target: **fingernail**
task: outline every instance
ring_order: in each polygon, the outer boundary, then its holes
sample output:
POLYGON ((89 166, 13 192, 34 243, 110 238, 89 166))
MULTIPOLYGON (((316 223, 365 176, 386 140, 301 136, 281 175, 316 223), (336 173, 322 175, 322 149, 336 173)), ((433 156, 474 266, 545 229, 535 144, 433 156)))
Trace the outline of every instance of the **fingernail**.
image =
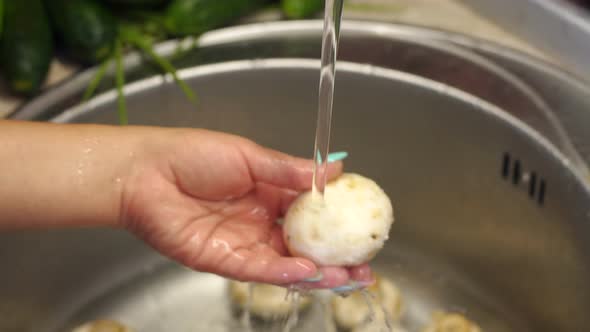
POLYGON ((370 280, 372 281, 356 281, 358 288, 364 288, 372 286, 375 282, 375 280, 370 280))
POLYGON ((321 272, 317 272, 315 276, 308 278, 302 280, 302 282, 305 282, 312 283, 321 281, 323 278, 323 274, 321 272))
POLYGON ((332 163, 338 161, 343 160, 348 157, 348 153, 346 151, 342 151, 340 152, 334 152, 329 154, 328 157, 328 163, 332 163))
POLYGON ((349 283, 349 284, 333 288, 331 290, 336 293, 349 293, 364 287, 364 286, 356 282, 353 281, 349 283))

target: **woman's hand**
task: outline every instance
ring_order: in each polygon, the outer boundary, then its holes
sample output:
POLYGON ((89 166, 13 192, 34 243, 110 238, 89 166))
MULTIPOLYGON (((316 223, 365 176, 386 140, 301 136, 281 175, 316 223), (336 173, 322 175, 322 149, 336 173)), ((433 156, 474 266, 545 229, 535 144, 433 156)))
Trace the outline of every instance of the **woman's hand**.
MULTIPOLYGON (((308 286, 325 288, 343 285, 350 280, 370 280, 370 270, 365 266, 348 269, 336 267, 318 267, 306 259, 289 256, 282 240, 281 227, 275 222, 299 193, 311 187, 313 161, 296 158, 264 148, 240 137, 201 130, 127 126, 71 125, 9 121, 0 121, 0 184, 0 228, 33 228, 96 226, 124 227, 137 235, 163 254, 194 269, 244 281, 264 282, 282 285, 300 282, 307 277, 316 280, 308 286), (319 271, 324 278, 316 278, 319 271)), ((341 173, 341 162, 330 164, 328 177, 333 178, 341 173)))
MULTIPOLYGON (((347 269, 336 267, 318 267, 305 258, 290 257, 283 242, 281 228, 275 221, 285 213, 292 200, 302 191, 310 189, 313 169, 313 161, 296 158, 259 146, 252 142, 239 137, 201 130, 189 130, 180 132, 148 149, 146 154, 139 158, 124 188, 122 202, 122 225, 136 234, 157 250, 189 267, 239 280, 280 284, 298 283, 309 277, 315 282, 306 284, 312 287, 332 287, 344 285, 352 278, 366 281, 371 278, 368 266, 347 269), (320 271, 322 278, 316 278, 320 271)), ((338 176, 342 170, 341 162, 331 163, 328 169, 329 179, 338 176)))

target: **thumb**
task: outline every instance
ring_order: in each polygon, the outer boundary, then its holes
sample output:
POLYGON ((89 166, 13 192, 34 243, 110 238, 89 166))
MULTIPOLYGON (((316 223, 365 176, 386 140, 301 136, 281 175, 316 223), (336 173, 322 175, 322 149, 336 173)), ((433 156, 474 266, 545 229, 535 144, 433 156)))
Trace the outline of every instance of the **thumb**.
MULTIPOLYGON (((254 182, 259 182, 273 185, 279 187, 299 191, 309 190, 312 186, 314 162, 310 159, 305 159, 296 157, 254 144, 244 147, 242 151, 248 165, 251 177, 254 182)), ((327 172, 327 178, 330 180, 337 177, 342 173, 343 165, 339 159, 346 157, 346 153, 336 153, 333 161, 328 163, 327 172)))

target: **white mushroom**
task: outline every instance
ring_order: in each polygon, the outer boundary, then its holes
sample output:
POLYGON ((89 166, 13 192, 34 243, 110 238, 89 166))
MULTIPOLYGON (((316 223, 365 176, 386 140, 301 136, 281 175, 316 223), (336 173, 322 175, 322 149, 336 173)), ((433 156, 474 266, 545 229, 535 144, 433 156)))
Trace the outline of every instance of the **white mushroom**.
POLYGON ((283 228, 284 239, 291 255, 308 258, 319 265, 328 266, 354 266, 370 261, 381 249, 388 238, 390 229, 393 222, 393 208, 390 200, 386 193, 372 180, 357 174, 346 173, 326 185, 323 198, 311 191, 302 194, 291 205, 285 217, 283 228))
POLYGON ((433 320, 430 325, 425 328, 422 332, 482 332, 479 326, 462 315, 461 314, 453 313, 437 312, 433 314, 433 320))
MULTIPOLYGON (((288 290, 285 288, 273 285, 258 283, 252 284, 252 289, 251 294, 249 288, 251 286, 247 283, 236 281, 230 281, 229 286, 230 297, 233 303, 241 310, 249 309, 252 315, 267 320, 271 320, 277 318, 282 318, 288 316, 293 310, 296 302, 286 298, 288 290)), ((295 295, 301 297, 298 301, 298 310, 303 310, 311 304, 311 300, 309 296, 295 295)))
POLYGON ((400 319, 403 309, 403 305, 400 291, 393 282, 376 275, 376 283, 367 289, 371 295, 367 297, 358 291, 346 297, 335 296, 332 301, 332 310, 335 321, 339 327, 346 329, 360 328, 366 325, 370 317, 370 310, 367 300, 368 297, 374 313, 374 323, 370 326, 375 326, 379 324, 384 325, 385 321, 385 313, 390 323, 395 323, 400 319))
POLYGON ((352 329, 351 332, 406 332, 406 330, 402 327, 396 324, 392 325, 390 329, 381 322, 377 320, 373 320, 375 321, 368 322, 352 329))
POLYGON ((86 323, 72 330, 72 332, 135 332, 129 328, 118 322, 110 320, 97 320, 90 322, 86 323))

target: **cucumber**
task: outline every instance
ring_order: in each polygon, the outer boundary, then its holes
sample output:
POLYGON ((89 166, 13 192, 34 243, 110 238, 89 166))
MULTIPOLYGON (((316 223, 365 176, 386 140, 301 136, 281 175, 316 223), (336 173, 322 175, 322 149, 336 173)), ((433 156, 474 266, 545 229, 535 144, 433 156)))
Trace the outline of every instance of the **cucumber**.
POLYGON ((107 58, 113 51, 115 42, 117 35, 117 22, 114 17, 100 0, 46 0, 45 2, 58 40, 63 46, 67 54, 75 60, 83 64, 91 65, 102 61, 107 58))
POLYGON ((0 39, 1 37, 2 31, 4 26, 3 22, 4 16, 4 0, 0 0, 0 39))
POLYGON ((282 11, 286 18, 291 19, 303 19, 308 18, 321 11, 324 7, 324 0, 281 0, 281 7, 282 11))
POLYGON ((106 2, 112 5, 116 6, 141 7, 154 7, 162 5, 170 1, 168 0, 103 0, 106 2))
POLYGON ((49 20, 41 0, 9 0, 4 2, 4 28, 0 50, 1 61, 5 78, 10 89, 15 93, 28 96, 36 94, 45 81, 53 55, 53 42, 49 20))
POLYGON ((272 1, 268 0, 173 0, 168 6, 165 13, 164 22, 165 27, 168 33, 174 36, 183 36, 198 35, 215 28, 221 27, 234 21, 261 8, 272 1))

